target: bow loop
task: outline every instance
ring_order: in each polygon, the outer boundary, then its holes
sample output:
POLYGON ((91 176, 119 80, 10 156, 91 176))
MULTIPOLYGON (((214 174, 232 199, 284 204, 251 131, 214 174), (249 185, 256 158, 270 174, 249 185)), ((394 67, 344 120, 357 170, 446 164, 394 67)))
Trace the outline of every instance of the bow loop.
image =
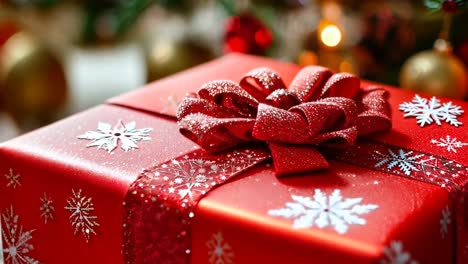
POLYGON ((315 102, 305 103, 292 108, 291 111, 300 113, 307 120, 309 139, 307 143, 312 144, 318 144, 337 138, 345 139, 345 141, 337 140, 332 146, 348 146, 354 144, 356 137, 354 130, 358 131, 355 122, 358 110, 354 101, 350 99, 341 97, 333 97, 331 98, 325 98, 315 102), (336 144, 339 142, 343 142, 343 144, 336 144))
POLYGON ((308 127, 307 120, 303 118, 300 114, 289 111, 264 104, 259 104, 258 113, 253 131, 253 137, 259 140, 270 142, 270 141, 297 144, 303 144, 307 143, 308 135, 308 127))
POLYGON ((241 118, 219 118, 199 113, 194 113, 186 116, 178 122, 180 132, 185 136, 199 145, 204 149, 210 152, 219 152, 233 147, 242 142, 255 140, 252 136, 252 128, 255 121, 253 119, 241 118))
POLYGON ((351 74, 347 73, 338 73, 331 76, 327 81, 324 86, 322 91, 321 98, 328 97, 334 97, 355 98, 359 94, 360 88, 360 80, 355 76, 351 74))
POLYGON ((198 94, 199 94, 200 98, 211 102, 228 109, 231 110, 237 114, 237 116, 250 117, 254 117, 256 113, 256 109, 259 102, 237 84, 231 81, 225 81, 221 80, 207 83, 202 86, 198 94))
POLYGON ((304 68, 296 75, 291 84, 289 90, 297 95, 298 99, 302 102, 306 102, 313 101, 319 99, 323 92, 323 88, 326 82, 333 74, 330 70, 324 67, 316 66, 309 66, 304 68))
POLYGON ((321 154, 318 147, 347 147, 354 144, 358 136, 386 130, 391 126, 390 113, 386 91, 376 87, 362 90, 358 77, 345 73, 334 74, 324 67, 310 66, 300 71, 294 79, 288 90, 278 74, 269 69, 263 68, 252 70, 237 84, 231 81, 214 81, 203 85, 197 96, 188 97, 180 104, 177 115, 181 133, 198 144, 207 151, 214 152, 225 150, 245 142, 265 142, 271 153, 277 175, 296 173, 327 168, 329 164, 321 154))
POLYGON ((358 109, 359 114, 356 121, 360 135, 365 135, 387 130, 391 128, 391 111, 390 106, 387 102, 388 96, 388 92, 384 90, 374 86, 375 87, 369 87, 367 90, 363 91, 360 97, 357 101, 358 109))
POLYGON ((240 82, 240 86, 247 92, 260 102, 264 101, 266 97, 278 89, 283 89, 286 87, 280 76, 272 70, 267 68, 258 68, 253 70, 248 73, 242 78, 240 82))
POLYGON ((279 89, 274 91, 265 98, 264 103, 275 107, 287 110, 288 109, 294 106, 299 104, 300 102, 296 95, 292 92, 285 89, 279 89))

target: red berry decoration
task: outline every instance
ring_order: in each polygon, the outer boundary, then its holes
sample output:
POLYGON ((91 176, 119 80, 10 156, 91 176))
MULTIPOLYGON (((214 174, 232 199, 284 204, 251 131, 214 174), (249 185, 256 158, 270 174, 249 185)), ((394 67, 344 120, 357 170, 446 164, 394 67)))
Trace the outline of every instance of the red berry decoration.
POLYGON ((442 10, 447 13, 455 13, 457 11, 458 5, 456 1, 454 0, 445 0, 442 5, 442 10))
POLYGON ((245 14, 237 16, 233 16, 228 19, 225 26, 224 45, 224 53, 233 52, 238 52, 252 54, 263 54, 271 45, 273 40, 271 31, 260 21, 255 17, 249 14, 245 14))

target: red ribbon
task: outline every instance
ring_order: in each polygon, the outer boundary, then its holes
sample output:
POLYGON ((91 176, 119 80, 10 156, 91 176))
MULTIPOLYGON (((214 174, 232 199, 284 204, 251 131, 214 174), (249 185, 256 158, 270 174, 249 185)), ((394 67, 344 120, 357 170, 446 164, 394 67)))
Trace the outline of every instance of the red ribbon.
POLYGON ((262 68, 251 71, 237 84, 231 81, 213 81, 203 85, 197 95, 185 98, 180 104, 177 114, 180 132, 209 152, 217 152, 231 148, 245 142, 266 142, 270 150, 277 176, 328 168, 329 164, 319 151, 319 147, 348 147, 355 144, 357 137, 381 131, 388 130, 391 126, 390 107, 387 101, 387 92, 381 88, 373 87, 361 88, 359 78, 345 72, 335 74, 328 69, 317 66, 309 66, 299 71, 288 90, 278 74, 270 69, 262 68))

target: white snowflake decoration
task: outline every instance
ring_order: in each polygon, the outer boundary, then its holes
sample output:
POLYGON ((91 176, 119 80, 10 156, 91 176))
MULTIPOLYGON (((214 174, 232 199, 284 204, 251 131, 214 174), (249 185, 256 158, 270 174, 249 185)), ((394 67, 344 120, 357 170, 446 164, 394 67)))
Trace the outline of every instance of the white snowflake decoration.
POLYGON ((440 221, 440 230, 442 238, 446 238, 445 237, 448 233, 448 227, 451 223, 451 214, 450 210, 447 205, 442 211, 442 215, 440 221))
POLYGON ((453 105, 452 102, 449 102, 441 104, 439 99, 433 97, 429 100, 425 98, 420 97, 419 95, 415 95, 412 102, 405 102, 401 104, 398 109, 405 112, 404 117, 414 117, 417 119, 417 123, 422 127, 426 125, 430 125, 434 122, 440 126, 442 121, 444 121, 453 126, 457 127, 463 124, 456 118, 464 112, 460 106, 453 105))
POLYGON ((361 205, 362 198, 348 198, 344 200, 340 193, 340 190, 334 190, 330 196, 326 196, 321 190, 316 189, 313 198, 295 195, 291 195, 293 202, 287 202, 285 208, 270 210, 267 213, 272 216, 276 216, 294 219, 293 228, 306 228, 314 226, 322 228, 332 225, 337 233, 343 234, 346 233, 350 225, 365 225, 367 221, 358 215, 366 214, 378 208, 378 206, 373 204, 361 205))
POLYGON ((404 251, 403 249, 403 245, 401 241, 392 241, 389 247, 385 247, 383 250, 384 255, 382 259, 381 259, 379 263, 382 264, 417 264, 418 262, 414 260, 411 259, 411 257, 410 253, 404 251))
POLYGON ((35 249, 34 248, 30 241, 33 237, 32 234, 35 230, 23 231, 23 227, 19 223, 19 216, 14 214, 12 205, 2 216, 4 225, 2 226, 1 230, 3 238, 3 250, 4 260, 6 264, 39 264, 39 262, 28 255, 35 249))
POLYGON ((448 135, 444 138, 439 138, 439 140, 433 139, 431 141, 432 144, 434 144, 439 147, 443 147, 447 149, 448 152, 452 152, 457 153, 457 148, 461 148, 465 146, 468 146, 468 143, 465 143, 457 140, 457 138, 452 138, 448 135))
POLYGON ((21 180, 21 175, 19 174, 14 173, 13 169, 10 168, 9 173, 4 175, 8 182, 6 186, 6 187, 10 187, 14 189, 17 187, 20 187, 21 185, 20 178, 21 180))
POLYGON ((53 200, 49 197, 48 197, 46 193, 44 193, 43 197, 40 198, 42 204, 41 205, 40 209, 41 213, 41 217, 43 218, 45 225, 50 220, 54 220, 54 216, 55 208, 53 204, 53 200))
POLYGON ((169 187, 167 192, 172 193, 177 192, 181 199, 188 197, 192 200, 193 193, 198 192, 204 194, 210 187, 210 185, 215 185, 216 181, 209 174, 216 174, 220 169, 219 165, 212 161, 207 161, 200 159, 187 159, 182 161, 173 160, 171 163, 162 165, 161 169, 154 173, 156 178, 163 174, 162 180, 168 182, 169 187), (171 175, 172 177, 166 176, 171 175))
POLYGON ((84 139, 91 140, 91 142, 85 146, 90 147, 97 147, 100 149, 104 149, 110 153, 117 148, 119 140, 121 143, 120 147, 125 151, 133 150, 138 148, 137 141, 150 141, 151 139, 149 135, 153 128, 148 128, 136 129, 136 122, 130 122, 126 124, 119 120, 118 124, 113 127, 109 123, 99 122, 98 124, 97 131, 89 131, 82 135, 78 136, 79 139, 84 139))
POLYGON ((388 153, 386 154, 376 151, 377 156, 372 157, 374 160, 378 160, 379 162, 375 164, 376 169, 377 168, 387 164, 387 169, 391 170, 396 166, 406 175, 410 176, 412 171, 419 171, 418 166, 425 166, 423 165, 434 158, 430 157, 426 159, 420 159, 426 155, 422 154, 417 154, 413 155, 413 151, 406 152, 400 148, 397 154, 390 149, 388 149, 388 153))
POLYGON ((88 243, 91 235, 97 235, 94 229, 99 225, 97 222, 97 216, 93 215, 92 214, 95 209, 91 197, 87 197, 81 194, 82 190, 80 189, 77 193, 72 189, 73 196, 67 200, 68 205, 64 208, 72 213, 69 218, 71 225, 75 228, 74 231, 75 236, 80 231, 88 243))
POLYGON ((232 264, 234 257, 234 253, 231 247, 228 243, 224 241, 223 234, 220 232, 216 232, 218 233, 213 234, 210 239, 206 244, 208 248, 209 262, 211 264, 232 264))

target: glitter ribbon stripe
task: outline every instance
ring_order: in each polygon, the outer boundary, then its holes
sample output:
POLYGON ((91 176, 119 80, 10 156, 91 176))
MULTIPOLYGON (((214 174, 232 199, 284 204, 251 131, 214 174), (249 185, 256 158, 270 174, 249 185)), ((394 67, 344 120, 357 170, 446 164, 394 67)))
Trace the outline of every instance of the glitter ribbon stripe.
POLYGON ((150 168, 144 170, 135 182, 131 185, 124 204, 124 253, 125 263, 190 263, 191 237, 191 224, 196 212, 196 206, 203 196, 218 185, 222 184, 235 175, 269 158, 269 154, 262 148, 248 147, 217 155, 211 155, 202 150, 197 150, 150 168))

